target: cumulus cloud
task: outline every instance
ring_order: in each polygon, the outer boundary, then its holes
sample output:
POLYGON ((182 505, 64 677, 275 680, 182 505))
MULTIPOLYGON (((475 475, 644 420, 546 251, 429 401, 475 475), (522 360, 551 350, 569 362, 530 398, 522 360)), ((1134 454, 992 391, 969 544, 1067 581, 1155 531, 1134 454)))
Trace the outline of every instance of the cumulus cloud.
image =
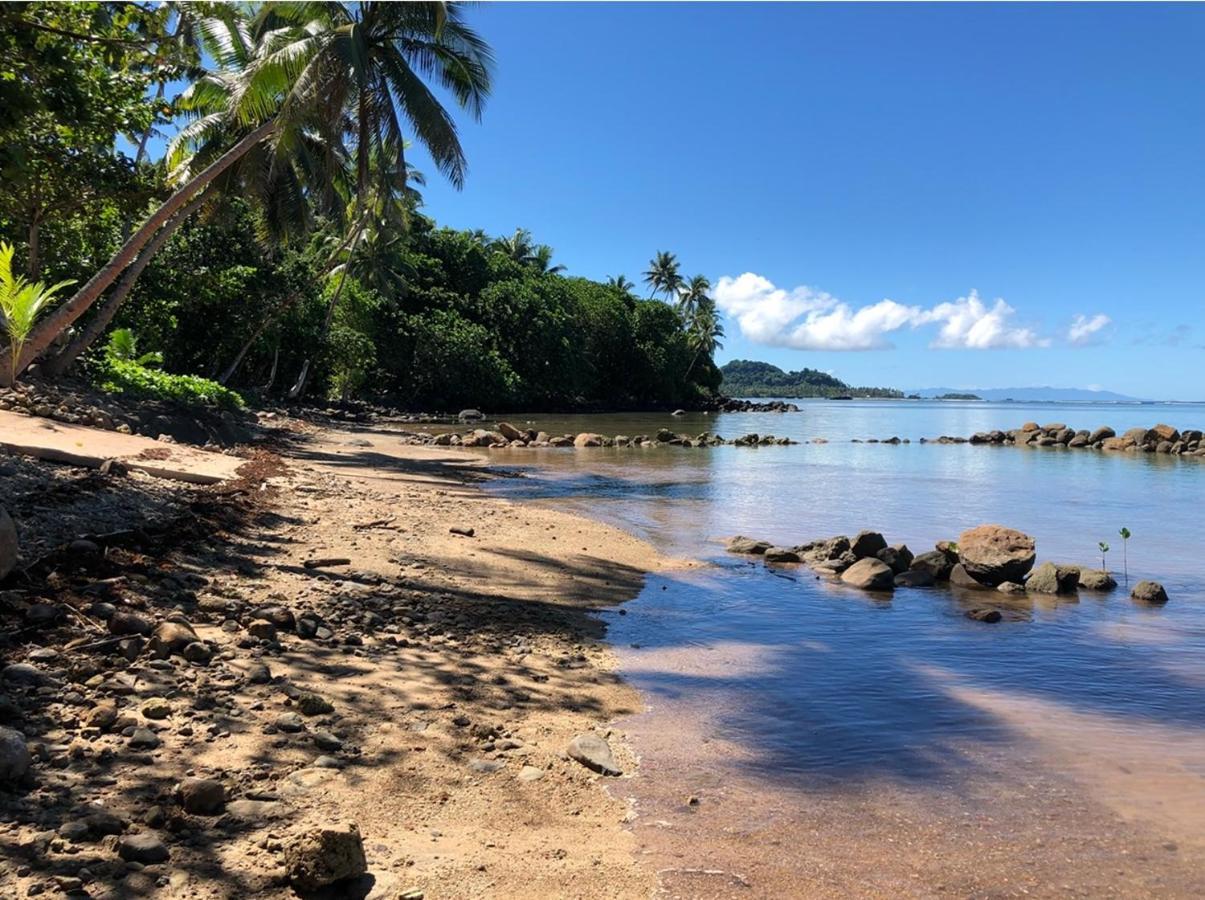
POLYGON ((1091 317, 1078 313, 1074 318, 1068 330, 1067 338, 1070 343, 1077 346, 1084 346, 1099 342, 1100 332, 1112 322, 1111 318, 1104 314, 1097 314, 1091 317))
POLYGON ((786 291, 756 273, 745 273, 737 277, 721 276, 713 291, 718 307, 737 323, 743 336, 758 343, 808 350, 868 350, 892 347, 888 335, 901 329, 937 325, 939 331, 930 346, 949 349, 1025 348, 1048 346, 1050 342, 1031 329, 1014 323, 1015 310, 1000 298, 988 306, 973 290, 968 296, 927 308, 899 303, 889 299, 856 308, 824 292, 803 285, 786 291))

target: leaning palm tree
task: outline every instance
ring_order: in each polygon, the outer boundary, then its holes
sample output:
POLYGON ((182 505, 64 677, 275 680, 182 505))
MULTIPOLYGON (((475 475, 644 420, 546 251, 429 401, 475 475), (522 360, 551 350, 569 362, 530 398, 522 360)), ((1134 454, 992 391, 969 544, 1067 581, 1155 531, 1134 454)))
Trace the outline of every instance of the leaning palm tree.
POLYGON ((267 141, 278 160, 299 151, 307 129, 322 129, 327 145, 338 145, 345 137, 354 148, 356 197, 369 192, 371 158, 375 147, 382 159, 393 155, 404 165, 403 121, 428 151, 438 169, 458 188, 462 186, 467 166, 454 121, 423 79, 433 79, 473 116, 478 118, 491 86, 492 54, 483 40, 464 23, 460 5, 448 2, 368 2, 355 4, 274 2, 262 6, 252 27, 236 30, 234 39, 253 41, 252 64, 228 72, 238 86, 221 115, 231 146, 199 172, 189 172, 176 190, 79 291, 38 325, 12 367, 17 373, 90 308, 166 222, 253 148, 267 141))
POLYGON ((679 310, 689 322, 698 308, 711 300, 709 293, 711 286, 709 281, 705 276, 697 275, 689 280, 682 289, 679 295, 679 310))
POLYGON ((660 292, 664 294, 669 301, 675 298, 683 286, 683 282, 675 254, 665 251, 658 251, 656 255, 650 262, 650 267, 644 274, 644 280, 650 287, 652 297, 660 292))

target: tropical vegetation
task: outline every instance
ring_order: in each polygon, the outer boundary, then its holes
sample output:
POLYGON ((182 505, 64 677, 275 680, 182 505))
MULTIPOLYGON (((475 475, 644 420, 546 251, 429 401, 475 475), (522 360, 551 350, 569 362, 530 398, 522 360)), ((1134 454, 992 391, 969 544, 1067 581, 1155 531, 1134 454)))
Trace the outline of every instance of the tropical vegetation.
POLYGON ((808 368, 787 372, 769 363, 741 359, 731 361, 721 368, 723 393, 733 397, 748 398, 816 398, 861 397, 903 398, 904 394, 896 389, 872 387, 854 387, 828 373, 808 368))
POLYGON ((705 278, 683 279, 672 253, 658 252, 646 277, 658 299, 642 299, 623 275, 601 282, 571 275, 549 247, 521 228, 502 236, 443 228, 422 204, 423 177, 407 156, 415 146, 458 189, 466 183, 468 165, 453 112, 480 119, 493 87, 494 56, 458 3, 56 3, 0 4, 0 237, 12 244, 13 283, 39 292, 33 315, 5 315, 7 344, 0 354, 0 384, 13 382, 35 362, 41 376, 84 375, 100 387, 238 406, 240 396, 366 398, 414 408, 656 406, 700 403, 718 391, 720 376, 712 360, 724 334, 705 278))

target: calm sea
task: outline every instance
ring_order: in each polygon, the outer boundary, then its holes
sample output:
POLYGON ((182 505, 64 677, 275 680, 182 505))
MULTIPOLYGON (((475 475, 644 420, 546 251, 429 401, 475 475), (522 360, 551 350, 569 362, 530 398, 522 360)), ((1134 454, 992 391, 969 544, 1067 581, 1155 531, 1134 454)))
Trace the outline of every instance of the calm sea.
POLYGON ((515 417, 550 432, 653 433, 662 426, 691 435, 710 430, 731 439, 747 431, 829 443, 755 447, 503 451, 489 457, 526 477, 495 482, 494 491, 548 503, 619 524, 672 553, 713 563, 699 570, 653 576, 639 599, 606 616, 626 676, 645 693, 648 711, 622 724, 644 757, 640 776, 620 788, 637 802, 636 833, 680 896, 748 896, 746 882, 758 895, 833 896, 1027 890, 1177 896, 1205 891, 1205 460, 1063 449, 921 444, 918 439, 1057 422, 1076 428, 1151 426, 1205 427, 1205 405, 1006 404, 943 402, 803 401, 801 413, 515 417), (805 568, 775 567, 724 553, 721 538, 740 533, 786 545, 871 528, 919 553, 985 521, 1033 534, 1041 560, 1100 566, 1099 540, 1109 542, 1106 565, 1124 581, 1122 527, 1133 533, 1124 549, 1130 582, 1149 577, 1163 582, 1172 600, 1160 610, 1134 605, 1126 592, 1009 601, 994 593, 904 588, 883 599, 822 580, 805 568), (992 626, 965 618, 966 609, 989 605, 1006 610, 1009 620, 992 626), (913 443, 894 445, 849 442, 895 436, 913 443))

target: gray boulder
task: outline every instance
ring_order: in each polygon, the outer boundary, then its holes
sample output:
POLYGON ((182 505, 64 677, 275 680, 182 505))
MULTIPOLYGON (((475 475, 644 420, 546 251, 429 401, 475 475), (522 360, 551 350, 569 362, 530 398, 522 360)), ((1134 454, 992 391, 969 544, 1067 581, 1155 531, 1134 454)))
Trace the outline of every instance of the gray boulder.
POLYGON ((1056 594, 1075 594, 1079 579, 1079 571, 1076 567, 1057 565, 1051 562, 1046 562, 1035 568, 1025 583, 1026 590, 1033 593, 1056 594))
POLYGON ((30 768, 31 760, 24 734, 12 728, 0 726, 0 784, 10 784, 18 782, 24 778, 30 768))
POLYGON ((889 566, 875 558, 868 557, 859 560, 844 571, 841 575, 842 582, 865 590, 878 590, 891 591, 894 586, 894 574, 889 566))
POLYGON ((895 576, 894 583, 897 587, 926 587, 931 586, 936 582, 933 576, 927 569, 910 569, 895 576))
POLYGON ((949 575, 949 581, 952 586, 968 589, 977 590, 981 590, 990 589, 994 585, 989 585, 982 582, 973 577, 967 570, 963 564, 960 563, 953 566, 949 575))
POLYGON ((912 563, 914 558, 912 553, 906 545, 900 544, 886 547, 877 552, 876 557, 890 567, 895 574, 899 574, 908 570, 912 563))
POLYGON ((576 736, 570 743, 566 751, 568 756, 588 768, 603 775, 617 776, 623 773, 614 760, 609 744, 597 734, 588 732, 576 736))
POLYGON ((792 549, 779 547, 770 547, 765 550, 763 554, 764 558, 767 563, 798 563, 802 562, 802 558, 799 553, 792 549))
POLYGON ((1079 569, 1078 586, 1084 589, 1098 591, 1106 591, 1116 588, 1117 583, 1111 574, 1105 570, 1087 569, 1079 569))
POLYGON ((861 531, 851 540, 850 549, 859 560, 875 556, 882 550, 886 549, 887 545, 882 534, 874 531, 861 531))
POLYGON ((921 553, 913 559, 910 565, 910 571, 923 571, 928 575, 932 582, 947 580, 955 562, 946 554, 938 550, 921 553))
POLYGON ((998 525, 986 524, 964 531, 958 541, 959 559, 968 574, 981 583, 994 586, 1005 581, 1021 582, 1033 566, 1036 556, 1034 539, 1024 533, 998 525))
POLYGON ((753 539, 738 535, 730 539, 727 545, 728 552, 740 554, 753 555, 761 555, 774 546, 770 542, 753 539))

